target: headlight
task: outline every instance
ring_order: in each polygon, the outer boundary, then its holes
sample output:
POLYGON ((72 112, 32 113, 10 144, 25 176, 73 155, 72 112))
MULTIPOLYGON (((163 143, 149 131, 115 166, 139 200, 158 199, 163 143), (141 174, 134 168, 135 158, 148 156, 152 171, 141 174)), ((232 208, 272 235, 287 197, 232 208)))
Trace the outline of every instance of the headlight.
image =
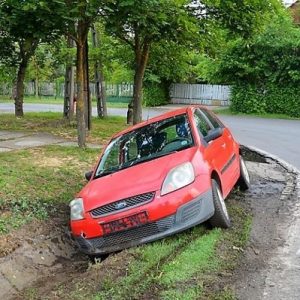
POLYGON ((171 192, 181 188, 193 182, 195 178, 194 172, 194 168, 190 162, 189 162, 182 164, 171 170, 166 177, 163 184, 161 192, 161 196, 171 192))
POLYGON ((70 219, 73 220, 79 220, 84 218, 83 214, 84 212, 83 203, 83 199, 81 198, 77 198, 73 200, 72 200, 69 205, 70 207, 70 219))

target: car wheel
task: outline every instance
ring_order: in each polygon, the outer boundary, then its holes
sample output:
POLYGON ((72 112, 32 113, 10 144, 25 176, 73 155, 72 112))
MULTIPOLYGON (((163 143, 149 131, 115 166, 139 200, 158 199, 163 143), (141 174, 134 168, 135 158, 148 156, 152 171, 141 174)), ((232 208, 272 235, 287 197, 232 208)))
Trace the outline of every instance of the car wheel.
POLYGON ((241 189, 240 190, 244 191, 250 188, 250 178, 249 173, 244 160, 242 156, 240 154, 240 176, 237 182, 237 186, 241 189))
POLYGON ((212 179, 212 192, 215 211, 214 215, 212 216, 210 220, 209 219, 210 223, 213 227, 228 228, 229 228, 231 224, 229 216, 223 196, 218 183, 217 184, 216 180, 212 179))

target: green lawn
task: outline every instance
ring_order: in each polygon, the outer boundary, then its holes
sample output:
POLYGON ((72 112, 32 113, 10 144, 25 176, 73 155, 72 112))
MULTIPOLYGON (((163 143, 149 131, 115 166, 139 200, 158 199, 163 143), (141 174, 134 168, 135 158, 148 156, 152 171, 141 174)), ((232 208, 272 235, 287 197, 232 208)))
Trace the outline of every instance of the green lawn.
POLYGON ((24 223, 28 222, 35 218, 42 219, 47 218, 53 209, 62 204, 66 205, 79 190, 85 181, 83 174, 84 170, 89 170, 96 161, 99 154, 99 150, 89 149, 83 150, 78 148, 72 147, 48 146, 50 147, 37 148, 11 152, 0 153, 0 235, 20 226, 24 223))
MULTIPOLYGON (((47 132, 66 138, 76 140, 77 136, 77 130, 75 121, 70 121, 63 119, 61 113, 49 112, 40 112, 38 113, 26 113, 23 118, 17 118, 12 114, 2 114, 0 120, 0 129, 5 130, 25 131, 36 132, 47 132)), ((113 116, 102 119, 94 117, 92 119, 92 129, 87 138, 87 142, 98 143, 102 144, 107 142, 107 140, 111 138, 112 135, 127 127, 125 118, 123 117, 113 116)))
MULTIPOLYGON (((85 273, 79 273, 64 286, 59 285, 53 289, 59 299, 92 299, 96 300, 105 299, 209 299, 235 299, 231 287, 220 281, 219 274, 229 272, 233 269, 242 252, 231 249, 242 249, 247 243, 251 225, 251 219, 242 206, 243 201, 236 201, 233 193, 233 199, 229 199, 228 208, 234 225, 230 230, 210 229, 205 225, 198 226, 183 233, 152 243, 124 251, 108 258, 108 268, 103 264, 91 266, 85 273)), ((59 215, 68 220, 68 203, 85 183, 84 174, 96 161, 99 155, 99 150, 91 149, 82 150, 76 147, 48 146, 4 153, 0 153, 0 238, 6 236, 10 231, 36 219, 43 220, 50 218, 58 211, 65 213, 59 215)), ((16 119, 13 115, 3 114, 0 119, 0 129, 39 131, 44 131, 66 137, 76 138, 76 127, 74 122, 69 123, 62 119, 60 113, 27 113, 25 117, 16 119)), ((103 143, 114 133, 126 127, 125 118, 117 117, 110 117, 106 119, 93 118, 93 130, 89 137, 89 141, 103 143)), ((36 298, 29 297, 28 299, 41 299, 43 295, 37 294, 36 298)), ((0 244, 0 253, 6 253, 0 244)))
MULTIPOLYGON (((235 200, 234 194, 227 204, 234 225, 230 230, 211 229, 204 225, 199 226, 168 238, 124 251, 108 258, 108 266, 104 264, 91 266, 87 271, 71 278, 69 282, 63 286, 59 285, 53 288, 55 293, 59 299, 121 299, 234 299, 234 294, 230 287, 220 282, 219 274, 229 272, 233 269, 239 256, 243 252, 231 249, 242 249, 247 242, 251 224, 251 219, 242 207, 243 200, 235 200)), ((89 170, 98 158, 99 150, 90 149, 84 150, 74 147, 48 146, 0 154, 0 236, 5 237, 10 231, 36 219, 44 220, 53 216, 57 217, 56 212, 60 211, 59 217, 68 218, 67 204, 86 182, 83 175, 84 171, 89 170)), ((37 291, 36 298, 28 297, 23 299, 41 299, 37 291)), ((3 251, 0 243, 0 256, 3 251)))

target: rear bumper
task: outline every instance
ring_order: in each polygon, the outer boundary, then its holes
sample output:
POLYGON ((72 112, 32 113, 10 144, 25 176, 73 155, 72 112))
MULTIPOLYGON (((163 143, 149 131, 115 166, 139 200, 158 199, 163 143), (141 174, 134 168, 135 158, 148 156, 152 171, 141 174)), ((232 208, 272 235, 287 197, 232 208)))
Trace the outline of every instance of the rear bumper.
POLYGON ((156 240, 172 235, 201 223, 209 219, 214 213, 214 208, 211 189, 209 191, 199 196, 178 208, 176 214, 174 214, 156 221, 128 230, 116 233, 103 237, 99 237, 88 239, 81 236, 74 236, 74 239, 80 250, 85 253, 91 255, 97 255, 109 253, 156 240))

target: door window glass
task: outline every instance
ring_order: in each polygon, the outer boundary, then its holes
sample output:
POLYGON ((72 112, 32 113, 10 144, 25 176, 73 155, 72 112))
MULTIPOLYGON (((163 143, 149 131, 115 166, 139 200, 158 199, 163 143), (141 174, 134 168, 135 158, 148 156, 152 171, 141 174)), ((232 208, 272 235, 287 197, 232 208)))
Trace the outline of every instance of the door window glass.
POLYGON ((198 110, 196 110, 194 114, 195 121, 198 131, 203 137, 207 136, 208 132, 212 129, 213 129, 209 123, 207 121, 203 114, 198 110))

